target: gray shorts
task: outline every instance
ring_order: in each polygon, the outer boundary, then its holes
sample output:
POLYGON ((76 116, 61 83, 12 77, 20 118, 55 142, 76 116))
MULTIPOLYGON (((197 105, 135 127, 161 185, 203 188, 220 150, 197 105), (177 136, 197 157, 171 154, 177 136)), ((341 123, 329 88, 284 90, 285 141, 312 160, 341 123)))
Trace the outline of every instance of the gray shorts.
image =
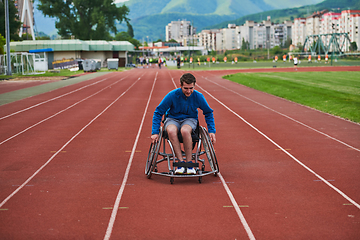
POLYGON ((187 118, 183 120, 178 120, 171 118, 167 118, 164 123, 164 128, 167 129, 167 126, 173 124, 171 125, 175 125, 179 131, 183 125, 190 125, 194 132, 197 126, 197 120, 193 118, 187 118))

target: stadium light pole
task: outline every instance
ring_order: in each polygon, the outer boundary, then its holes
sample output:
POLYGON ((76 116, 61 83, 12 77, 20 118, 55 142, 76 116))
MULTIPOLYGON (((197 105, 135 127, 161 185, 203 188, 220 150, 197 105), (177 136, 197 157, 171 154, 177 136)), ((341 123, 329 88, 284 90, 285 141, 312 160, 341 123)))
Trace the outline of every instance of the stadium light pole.
POLYGON ((9 19, 9 7, 8 0, 5 0, 5 30, 6 46, 6 50, 7 58, 6 56, 7 66, 7 75, 11 76, 12 74, 11 70, 11 66, 10 45, 10 36, 9 19))

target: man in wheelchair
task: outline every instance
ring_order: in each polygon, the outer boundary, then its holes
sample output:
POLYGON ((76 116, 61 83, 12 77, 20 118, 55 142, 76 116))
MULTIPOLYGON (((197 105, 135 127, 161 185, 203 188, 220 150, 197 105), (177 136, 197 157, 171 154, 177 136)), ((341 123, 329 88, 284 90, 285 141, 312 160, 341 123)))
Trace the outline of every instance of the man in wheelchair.
MULTIPOLYGON (((180 81, 181 87, 169 92, 160 103, 155 110, 153 116, 151 141, 154 143, 158 141, 161 122, 164 115, 166 116, 164 123, 164 128, 172 145, 173 145, 176 158, 181 162, 191 162, 192 158, 192 149, 193 145, 192 138, 192 134, 196 129, 198 125, 198 107, 203 111, 210 138, 214 145, 216 141, 215 134, 216 132, 213 111, 208 104, 203 94, 195 90, 194 91, 196 79, 191 73, 186 73, 181 76, 180 81), (179 138, 177 134, 181 135, 185 154, 184 158, 183 156, 179 138)), ((196 174, 196 169, 190 168, 179 167, 175 170, 175 174, 196 174)))

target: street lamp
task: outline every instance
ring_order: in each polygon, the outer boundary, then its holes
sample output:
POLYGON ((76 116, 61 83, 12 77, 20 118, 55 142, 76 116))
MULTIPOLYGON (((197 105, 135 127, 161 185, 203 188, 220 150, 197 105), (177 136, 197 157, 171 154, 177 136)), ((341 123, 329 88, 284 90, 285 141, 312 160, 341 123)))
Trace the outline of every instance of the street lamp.
POLYGON ((9 7, 8 0, 5 0, 5 30, 6 46, 6 50, 7 58, 6 56, 7 66, 7 75, 11 76, 12 75, 11 68, 11 64, 10 47, 10 35, 9 18, 9 7))

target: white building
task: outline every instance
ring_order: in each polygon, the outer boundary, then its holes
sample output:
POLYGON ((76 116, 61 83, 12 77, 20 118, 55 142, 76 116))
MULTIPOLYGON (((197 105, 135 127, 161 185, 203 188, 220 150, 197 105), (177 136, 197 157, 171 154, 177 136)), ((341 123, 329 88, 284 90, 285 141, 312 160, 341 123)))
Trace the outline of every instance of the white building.
POLYGON ((223 37, 222 36, 223 32, 219 29, 213 29, 211 30, 205 30, 201 31, 198 35, 199 43, 198 41, 199 46, 203 46, 210 51, 214 51, 219 50, 221 49, 223 44, 222 41, 223 37))
POLYGON ((236 30, 236 25, 234 24, 228 24, 228 28, 221 29, 221 35, 217 35, 222 37, 221 44, 220 43, 216 37, 217 43, 218 44, 214 46, 218 47, 221 46, 220 50, 230 50, 237 49, 238 47, 238 34, 236 30))
POLYGON ((238 37, 238 48, 242 48, 242 44, 245 42, 249 42, 249 48, 251 49, 264 48, 269 49, 267 48, 272 48, 276 46, 284 45, 289 37, 291 40, 292 33, 291 31, 292 27, 292 23, 288 21, 280 24, 275 24, 270 21, 270 17, 268 17, 268 20, 257 23, 253 21, 246 21, 244 25, 237 27, 238 37))
POLYGON ((209 50, 219 51, 239 49, 243 47, 243 43, 247 43, 250 49, 265 48, 272 48, 275 46, 284 45, 288 37, 291 39, 292 32, 291 34, 292 22, 285 22, 281 24, 272 24, 268 16, 268 20, 260 23, 257 23, 253 21, 247 21, 241 26, 237 26, 234 24, 228 24, 228 28, 208 30, 204 30, 198 34, 199 38, 199 45, 204 47, 209 50))
POLYGON ((183 21, 178 20, 180 21, 173 21, 166 26, 166 40, 167 42, 172 39, 176 40, 177 42, 181 42, 183 38, 184 38, 195 35, 196 29, 191 25, 190 21, 182 20, 183 21))
POLYGON ((292 44, 296 46, 300 46, 304 44, 306 36, 306 19, 304 18, 297 18, 296 20, 295 18, 292 28, 292 44))
MULTIPOLYGON (((340 33, 347 33, 350 39, 350 42, 356 42, 356 43, 359 49, 360 47, 360 37, 359 33, 360 19, 360 10, 346 10, 341 12, 340 23, 340 33)), ((346 45, 346 49, 350 46, 346 45)))
MULTIPOLYGON (((301 18, 295 19, 293 25, 292 34, 292 41, 295 46, 302 46, 304 43, 307 36, 314 35, 322 34, 343 33, 347 33, 350 41, 345 41, 345 37, 343 36, 339 39, 340 43, 344 43, 342 51, 348 51, 350 46, 349 42, 356 42, 358 47, 360 46, 360 37, 359 33, 360 17, 360 10, 345 10, 340 13, 327 12, 326 10, 315 13, 305 19, 301 18)), ((325 45, 329 45, 330 37, 322 36, 322 40, 325 45)))
POLYGON ((337 13, 329 12, 330 13, 326 13, 322 16, 321 23, 320 34, 335 33, 340 33, 340 21, 341 13, 337 13))
POLYGON ((306 18, 306 36, 311 35, 316 35, 320 34, 321 24, 322 17, 327 11, 328 10, 323 10, 325 11, 315 12, 306 18))

